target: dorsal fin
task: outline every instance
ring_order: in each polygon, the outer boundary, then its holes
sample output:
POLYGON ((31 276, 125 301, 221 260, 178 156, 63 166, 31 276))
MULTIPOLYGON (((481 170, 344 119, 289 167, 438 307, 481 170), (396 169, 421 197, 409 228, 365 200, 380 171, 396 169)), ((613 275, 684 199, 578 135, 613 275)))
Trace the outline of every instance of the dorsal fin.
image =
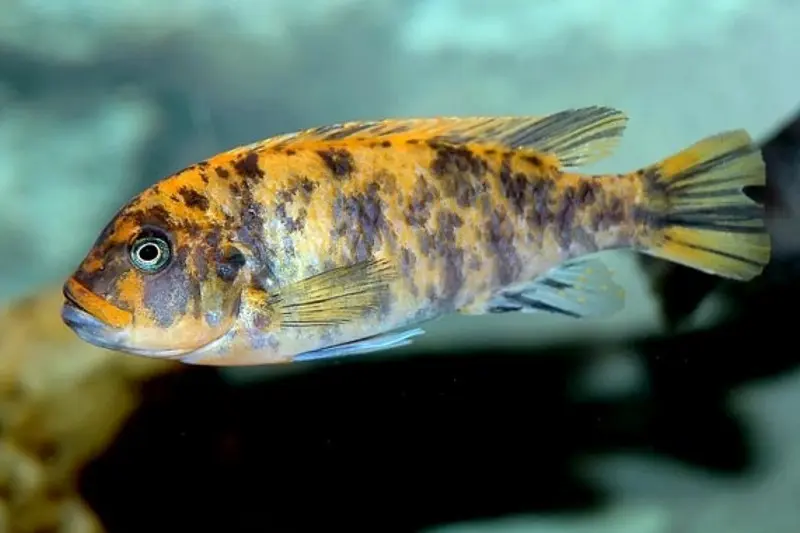
POLYGON ((280 147, 287 148, 295 143, 341 141, 359 138, 394 138, 432 140, 455 143, 482 143, 514 148, 528 149, 555 156, 563 167, 573 167, 595 162, 611 154, 622 136, 626 127, 627 117, 623 112, 603 105, 561 111, 546 116, 453 117, 387 119, 378 121, 354 121, 317 127, 280 135, 240 148, 235 151, 280 147))

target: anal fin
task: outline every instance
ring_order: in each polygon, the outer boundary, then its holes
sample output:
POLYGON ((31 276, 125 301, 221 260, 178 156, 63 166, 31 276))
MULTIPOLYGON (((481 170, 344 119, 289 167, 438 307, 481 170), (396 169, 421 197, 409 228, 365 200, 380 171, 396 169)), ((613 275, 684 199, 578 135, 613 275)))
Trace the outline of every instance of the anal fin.
POLYGON ((381 334, 341 344, 301 353, 294 357, 293 362, 300 362, 323 359, 328 359, 355 355, 359 355, 392 349, 411 344, 414 338, 425 333, 420 327, 406 330, 381 334))
POLYGON ((491 313, 516 312, 545 312, 579 318, 610 316, 623 308, 625 299, 624 289, 612 280, 612 273, 601 260, 594 258, 570 261, 552 269, 528 283, 502 290, 492 297, 487 304, 487 311, 491 313))

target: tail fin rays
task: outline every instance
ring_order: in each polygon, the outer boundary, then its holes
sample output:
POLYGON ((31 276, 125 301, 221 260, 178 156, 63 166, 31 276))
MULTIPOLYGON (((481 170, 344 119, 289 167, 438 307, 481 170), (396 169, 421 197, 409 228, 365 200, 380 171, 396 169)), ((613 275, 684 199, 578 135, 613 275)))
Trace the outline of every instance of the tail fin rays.
POLYGON ((640 243, 645 253, 726 278, 746 281, 758 276, 769 261, 771 244, 765 225, 764 209, 744 194, 743 188, 747 186, 763 186, 765 182, 765 167, 760 151, 745 130, 734 130, 711 136, 658 163, 640 171, 647 197, 645 202, 649 223, 640 243))

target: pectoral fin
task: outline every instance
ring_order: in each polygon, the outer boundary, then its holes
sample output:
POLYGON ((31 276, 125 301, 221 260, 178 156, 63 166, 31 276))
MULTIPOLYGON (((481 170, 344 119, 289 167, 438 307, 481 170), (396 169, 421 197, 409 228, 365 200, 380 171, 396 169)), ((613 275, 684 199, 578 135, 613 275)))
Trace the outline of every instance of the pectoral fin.
POLYGON ((338 325, 363 318, 368 312, 378 310, 389 287, 389 283, 397 275, 390 263, 382 259, 372 259, 347 266, 335 268, 293 283, 268 296, 264 293, 270 307, 280 321, 280 326, 286 328, 296 328, 338 325))
POLYGON ((293 360, 295 362, 301 362, 322 359, 328 359, 347 356, 358 355, 387 350, 411 344, 413 342, 412 338, 424 334, 424 330, 417 328, 397 332, 378 335, 350 342, 301 353, 296 356, 293 360))
POLYGON ((501 291, 488 301, 488 311, 492 313, 513 312, 546 312, 578 318, 609 316, 620 310, 624 305, 625 294, 623 289, 613 281, 611 272, 600 259, 583 259, 563 264, 526 284, 501 291))

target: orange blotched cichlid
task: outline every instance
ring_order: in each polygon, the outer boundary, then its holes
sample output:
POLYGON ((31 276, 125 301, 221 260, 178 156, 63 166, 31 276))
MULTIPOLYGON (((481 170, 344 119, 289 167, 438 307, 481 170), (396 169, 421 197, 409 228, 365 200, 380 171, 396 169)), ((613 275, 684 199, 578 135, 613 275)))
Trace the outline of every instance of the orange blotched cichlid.
POLYGON ((626 174, 584 175, 566 170, 607 157, 623 135, 627 115, 610 107, 594 106, 540 117, 428 118, 345 123, 286 134, 222 153, 169 176, 136 196, 115 215, 64 288, 63 320, 85 341, 118 351, 208 365, 240 365, 283 362, 366 353, 408 344, 420 332, 419 323, 449 313, 551 312, 576 317, 609 315, 623 306, 623 293, 601 261, 587 254, 609 249, 632 249, 726 278, 748 280, 760 274, 770 257, 770 239, 765 230, 763 208, 744 195, 743 187, 765 185, 765 169, 760 153, 745 130, 729 131, 705 139, 660 162, 626 174))

